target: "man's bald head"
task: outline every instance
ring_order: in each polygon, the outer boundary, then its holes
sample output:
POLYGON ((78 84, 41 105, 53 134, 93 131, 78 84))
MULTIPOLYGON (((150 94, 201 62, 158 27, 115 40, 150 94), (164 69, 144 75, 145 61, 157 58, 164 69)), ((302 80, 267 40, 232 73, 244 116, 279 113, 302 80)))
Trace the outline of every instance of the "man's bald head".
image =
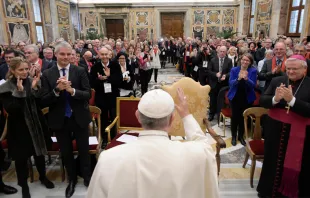
POLYGON ((106 47, 102 47, 99 51, 99 57, 103 63, 107 63, 109 60, 109 51, 106 47))
POLYGON ((92 57, 92 53, 90 51, 86 51, 83 56, 85 60, 86 59, 88 62, 92 57))
POLYGON ((226 56, 227 52, 227 47, 225 46, 220 46, 219 51, 218 49, 218 54, 219 58, 224 58, 226 56))

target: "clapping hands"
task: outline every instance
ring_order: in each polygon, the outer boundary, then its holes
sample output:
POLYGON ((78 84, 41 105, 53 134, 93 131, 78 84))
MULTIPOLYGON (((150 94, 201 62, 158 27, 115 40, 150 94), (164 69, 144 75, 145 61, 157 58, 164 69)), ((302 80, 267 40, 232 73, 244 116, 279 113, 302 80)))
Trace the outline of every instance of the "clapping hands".
POLYGON ((57 88, 61 91, 65 90, 71 94, 72 96, 73 92, 73 87, 72 89, 71 84, 72 84, 70 80, 69 82, 64 75, 63 77, 61 77, 57 80, 56 85, 57 83, 57 88))
POLYGON ((276 102, 280 102, 281 99, 283 99, 287 102, 290 102, 293 98, 294 97, 293 94, 291 85, 290 84, 287 88, 282 82, 280 86, 276 88, 275 95, 275 100, 276 102))
POLYGON ((248 72, 246 71, 240 70, 238 78, 238 80, 244 79, 245 80, 249 79, 248 78, 248 72))

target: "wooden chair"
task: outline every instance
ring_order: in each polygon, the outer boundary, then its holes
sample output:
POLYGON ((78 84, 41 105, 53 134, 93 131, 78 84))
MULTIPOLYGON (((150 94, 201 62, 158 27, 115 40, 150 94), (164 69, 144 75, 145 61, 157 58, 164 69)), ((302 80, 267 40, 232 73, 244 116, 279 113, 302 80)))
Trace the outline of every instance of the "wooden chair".
POLYGON ((93 89, 91 89, 91 98, 89 100, 89 105, 94 106, 95 106, 95 90, 93 89))
MULTIPOLYGON (((92 136, 96 136, 98 141, 98 145, 90 145, 89 148, 89 153, 92 154, 96 154, 97 159, 98 158, 101 151, 101 147, 102 141, 100 130, 101 132, 101 111, 98 107, 94 106, 89 106, 90 112, 92 118, 92 122, 90 127, 89 125, 89 135, 92 136), (96 128, 95 126, 97 126, 97 130, 96 128)), ((66 180, 65 179, 65 171, 63 161, 61 155, 60 148, 57 142, 53 142, 52 149, 53 150, 48 151, 48 155, 58 155, 60 159, 61 167, 62 181, 66 180)), ((76 139, 72 141, 73 148, 73 152, 74 154, 78 154, 78 148, 77 150, 76 139)), ((42 111, 44 115, 48 113, 49 109, 48 107, 43 109, 42 110, 42 111)))
POLYGON ((128 132, 126 131, 131 131, 133 130, 138 131, 142 130, 142 128, 135 115, 135 113, 138 108, 138 104, 140 100, 140 98, 136 98, 133 96, 129 97, 118 97, 117 99, 116 112, 116 117, 113 121, 105 130, 108 134, 108 144, 111 143, 111 129, 116 125, 117 134, 119 134, 123 131, 128 132))
POLYGON ((223 123, 223 133, 224 133, 223 137, 226 137, 226 119, 230 119, 232 115, 232 112, 230 106, 229 100, 227 96, 228 94, 228 90, 225 91, 224 107, 222 109, 221 107, 218 123, 219 126, 219 123, 222 119, 223 123))
MULTIPOLYGON (((218 175, 220 171, 220 148, 226 148, 226 144, 222 138, 218 135, 215 132, 211 127, 207 119, 207 114, 209 103, 208 105, 209 98, 210 86, 202 86, 197 82, 190 78, 185 77, 170 86, 166 85, 162 86, 162 89, 168 92, 172 97, 176 103, 178 102, 177 95, 177 88, 182 88, 187 99, 188 104, 190 112, 198 122, 203 131, 207 131, 213 138, 216 142, 216 156, 218 171, 218 175)), ((185 133, 182 120, 177 113, 174 121, 173 122, 169 134, 173 136, 178 136, 185 137, 185 133)))
MULTIPOLYGON (((6 137, 7 136, 7 132, 8 118, 7 120, 8 115, 4 109, 3 112, 4 116, 6 119, 4 129, 0 139, 0 143, 2 144, 2 147, 5 153, 7 154, 8 152, 8 145, 6 137)), ((27 165, 28 165, 30 181, 32 184, 34 180, 33 168, 31 160, 31 158, 29 158, 28 161, 27 165)), ((0 110, 0 114, 2 113, 0 110)))
POLYGON ((246 144, 245 149, 246 147, 246 153, 245 160, 243 166, 244 169, 246 165, 249 158, 250 157, 252 161, 251 165, 250 176, 250 184, 253 189, 253 180, 255 169, 256 164, 256 160, 261 161, 263 161, 264 157, 264 140, 262 140, 261 133, 261 123, 260 121, 262 116, 268 114, 268 109, 267 109, 260 107, 253 107, 245 110, 243 114, 244 118, 244 122, 246 139, 246 144), (250 116, 254 116, 255 118, 255 123, 253 139, 249 138, 248 127, 247 128, 248 117, 250 116))

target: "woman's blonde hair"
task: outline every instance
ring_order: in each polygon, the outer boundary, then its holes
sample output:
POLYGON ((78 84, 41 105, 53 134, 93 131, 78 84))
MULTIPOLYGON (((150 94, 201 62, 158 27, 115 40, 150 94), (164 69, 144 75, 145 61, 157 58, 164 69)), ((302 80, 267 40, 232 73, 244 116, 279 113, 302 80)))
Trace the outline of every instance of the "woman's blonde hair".
POLYGON ((12 72, 13 71, 14 71, 23 63, 27 63, 29 66, 29 62, 25 59, 21 57, 15 57, 11 59, 9 66, 9 70, 6 76, 6 78, 7 80, 12 78, 14 76, 12 72))

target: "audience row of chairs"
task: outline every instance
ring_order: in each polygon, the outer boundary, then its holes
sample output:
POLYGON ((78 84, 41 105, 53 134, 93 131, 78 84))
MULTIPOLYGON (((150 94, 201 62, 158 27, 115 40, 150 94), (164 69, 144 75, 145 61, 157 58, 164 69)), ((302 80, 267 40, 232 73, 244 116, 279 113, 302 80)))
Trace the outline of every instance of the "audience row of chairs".
MULTIPOLYGON (((171 94, 176 103, 177 101, 177 88, 181 86, 187 98, 190 111, 200 125, 203 131, 207 131, 215 141, 214 148, 216 150, 217 172, 220 172, 220 148, 226 148, 226 144, 222 137, 215 132, 210 125, 207 119, 207 115, 208 103, 210 88, 209 86, 203 86, 189 78, 182 78, 182 79, 170 86, 163 85, 161 88, 171 94)), ((104 149, 109 149, 122 143, 115 140, 125 132, 137 136, 139 130, 143 130, 135 115, 140 98, 137 98, 133 97, 121 97, 117 98, 117 115, 115 119, 105 130, 108 134, 108 146, 104 149), (118 135, 112 141, 110 134, 111 130, 115 125, 118 135)), ((263 160, 263 140, 261 140, 261 133, 260 120, 261 116, 268 113, 268 110, 258 107, 253 107, 244 112, 245 123, 249 122, 247 117, 251 117, 254 131, 253 133, 253 137, 250 137, 247 127, 245 127, 246 143, 246 150, 247 152, 243 166, 245 166, 250 157, 252 161, 250 181, 251 187, 253 187, 253 178, 256 160, 263 160)), ((89 129, 90 136, 96 136, 98 143, 97 145, 90 145, 89 150, 89 154, 94 154, 98 157, 102 150, 101 146, 102 142, 101 133, 101 122, 100 117, 101 111, 98 107, 94 106, 94 97, 95 93, 92 89, 92 97, 90 101, 90 111, 92 118, 89 129)), ((181 141, 185 141, 185 133, 181 118, 177 115, 175 120, 171 128, 169 137, 173 140, 177 137, 182 137, 181 141)), ((57 142, 53 142, 52 149, 48 152, 48 156, 55 155, 59 156, 62 179, 63 182, 65 179, 65 172, 60 150, 57 142)), ((5 151, 7 151, 6 134, 6 127, 0 140, 5 151)), ((33 182, 33 173, 31 161, 29 159, 29 165, 31 182, 33 182)), ((78 154, 75 141, 74 139, 72 142, 74 150, 74 154, 78 154)), ((42 109, 44 115, 48 113, 48 108, 42 109)), ((230 116, 224 115, 224 120, 230 116)), ((225 90, 225 100, 227 98, 225 90)), ((225 104, 230 104, 226 100, 225 104)))

